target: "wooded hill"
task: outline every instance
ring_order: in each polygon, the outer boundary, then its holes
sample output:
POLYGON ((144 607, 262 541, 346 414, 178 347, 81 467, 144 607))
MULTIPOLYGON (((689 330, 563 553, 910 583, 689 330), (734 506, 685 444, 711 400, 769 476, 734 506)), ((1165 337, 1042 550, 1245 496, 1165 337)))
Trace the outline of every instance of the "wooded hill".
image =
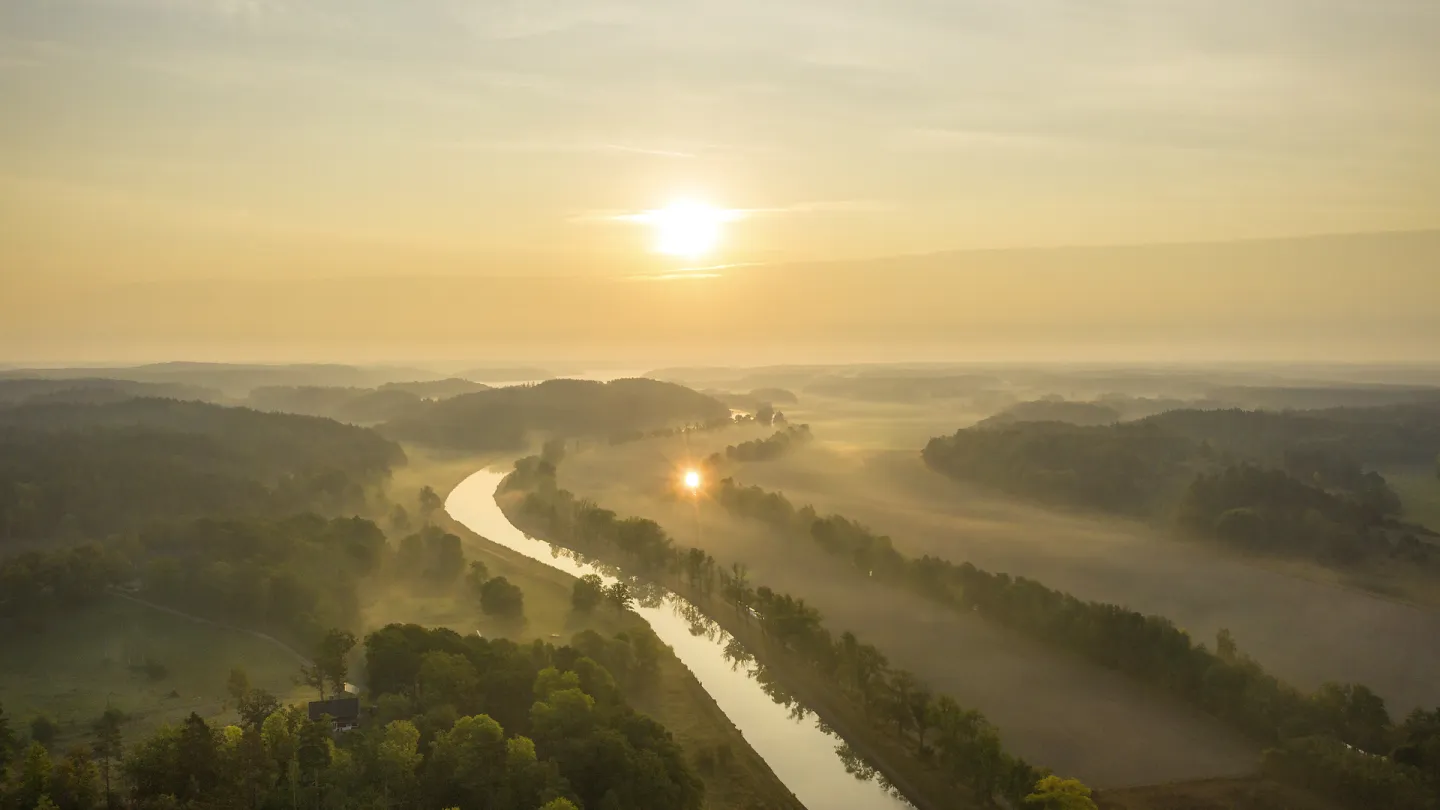
POLYGON ((383 480, 405 457, 399 446, 371 431, 325 419, 163 399, 135 399, 102 404, 32 403, 0 409, 0 542, 42 540, 54 537, 98 539, 155 521, 207 516, 281 515, 312 509, 338 513, 363 505, 366 488, 383 480))
POLYGON ((717 399, 679 385, 640 378, 602 382, 561 379, 531 385, 488 390, 430 403, 413 414, 389 421, 379 429, 384 435, 437 447, 465 451, 511 450, 522 449, 533 436, 560 435, 575 437, 604 437, 679 423, 700 423, 729 418, 729 408, 717 399))

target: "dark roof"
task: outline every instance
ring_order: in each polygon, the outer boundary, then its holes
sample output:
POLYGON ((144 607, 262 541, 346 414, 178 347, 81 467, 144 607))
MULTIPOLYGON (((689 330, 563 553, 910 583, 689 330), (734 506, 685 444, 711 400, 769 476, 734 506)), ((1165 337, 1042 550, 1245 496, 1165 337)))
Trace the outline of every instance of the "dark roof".
POLYGON ((327 715, 338 721, 352 721, 358 719, 360 712, 360 702, 358 697, 346 697, 320 701, 313 701, 308 704, 308 716, 311 721, 316 721, 327 715))

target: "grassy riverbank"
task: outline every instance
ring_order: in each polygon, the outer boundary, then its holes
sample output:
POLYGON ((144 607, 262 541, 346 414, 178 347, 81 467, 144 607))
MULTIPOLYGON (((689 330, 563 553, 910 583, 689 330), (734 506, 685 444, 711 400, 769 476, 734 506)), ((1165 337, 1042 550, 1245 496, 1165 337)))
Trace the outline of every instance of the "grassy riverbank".
MULTIPOLYGON (((717 597, 698 592, 678 577, 660 576, 655 581, 688 599, 747 649, 789 693, 846 741, 852 750, 873 767, 899 792, 920 810, 936 810, 978 806, 962 798, 938 771, 919 759, 888 727, 882 726, 835 689, 835 685, 772 644, 755 626, 739 619, 732 606, 717 597)), ((519 507, 524 494, 511 493, 498 498, 502 508, 513 523, 532 535, 543 537, 543 530, 527 518, 519 507)), ((608 554, 591 549, 585 551, 604 560, 608 554)), ((625 562, 617 558, 608 561, 614 563, 625 562)))
MULTIPOLYGON (((629 698, 633 706, 663 724, 673 735, 706 783, 706 807, 712 810, 804 810, 802 805, 775 775, 680 660, 663 644, 657 688, 629 698)), ((525 622, 520 625, 496 621, 459 599, 409 599, 384 605, 388 615, 370 614, 366 622, 403 621, 449 626, 463 632, 479 631, 489 637, 507 637, 523 643, 537 638, 562 644, 576 633, 589 629, 610 637, 617 633, 652 633, 647 624, 634 613, 601 609, 585 615, 573 613, 569 604, 575 578, 491 542, 444 515, 440 518, 443 527, 461 537, 467 559, 485 563, 492 575, 504 576, 525 594, 525 622)), ((493 459, 447 460, 431 465, 413 455, 411 467, 396 483, 413 492, 427 484, 444 496, 471 472, 485 467, 493 459)), ((409 496, 397 492, 394 500, 409 496)))

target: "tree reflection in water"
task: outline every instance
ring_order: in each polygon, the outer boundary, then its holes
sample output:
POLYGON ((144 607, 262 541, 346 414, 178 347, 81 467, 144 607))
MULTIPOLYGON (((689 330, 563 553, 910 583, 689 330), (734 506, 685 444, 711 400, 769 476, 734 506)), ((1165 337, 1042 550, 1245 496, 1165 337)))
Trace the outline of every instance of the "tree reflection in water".
POLYGON ((744 670, 773 702, 787 709, 790 721, 800 723, 813 716, 817 730, 842 741, 834 748, 846 772, 860 781, 872 781, 894 798, 905 801, 905 797, 872 765, 856 752, 829 725, 803 705, 797 697, 783 686, 773 674, 750 653, 740 641, 729 634, 691 602, 670 592, 662 586, 628 576, 620 569, 588 555, 547 541, 552 557, 568 559, 628 585, 638 607, 654 609, 669 605, 674 613, 686 621, 691 636, 704 637, 721 647, 724 659, 731 663, 732 672, 744 670))

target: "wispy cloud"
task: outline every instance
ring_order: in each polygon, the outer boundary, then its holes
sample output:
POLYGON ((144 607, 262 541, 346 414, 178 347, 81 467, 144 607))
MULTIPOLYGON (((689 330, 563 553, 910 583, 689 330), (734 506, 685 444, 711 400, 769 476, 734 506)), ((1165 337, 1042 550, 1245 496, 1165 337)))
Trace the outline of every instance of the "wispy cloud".
POLYGON ((649 157, 687 160, 701 158, 706 150, 717 151, 722 147, 708 146, 703 150, 697 149, 665 148, 612 142, 547 140, 542 138, 522 140, 483 140, 449 141, 436 144, 438 148, 462 151, 483 151, 551 154, 582 154, 649 157))
POLYGON ((694 152, 640 147, 618 144, 601 144, 597 146, 601 150, 607 150, 625 153, 669 158, 686 159, 696 158, 700 155, 694 152))
POLYGON ((892 148, 920 150, 1023 150, 1052 149, 1074 145, 1073 139, 1044 133, 1015 131, 992 131, 973 129, 913 128, 899 131, 891 137, 892 148))
POLYGON ((895 210, 895 204, 887 201, 862 199, 851 199, 849 200, 825 200, 805 201, 774 207, 743 209, 747 215, 775 215, 821 213, 868 213, 895 210))
MULTIPOLYGON (((725 221, 735 221, 749 218, 822 213, 864 213, 894 210, 895 204, 876 200, 821 200, 766 207, 732 208, 720 208, 715 213, 725 221)), ((627 210, 603 209, 576 213, 569 217, 571 222, 648 224, 657 216, 657 210, 627 210)))

